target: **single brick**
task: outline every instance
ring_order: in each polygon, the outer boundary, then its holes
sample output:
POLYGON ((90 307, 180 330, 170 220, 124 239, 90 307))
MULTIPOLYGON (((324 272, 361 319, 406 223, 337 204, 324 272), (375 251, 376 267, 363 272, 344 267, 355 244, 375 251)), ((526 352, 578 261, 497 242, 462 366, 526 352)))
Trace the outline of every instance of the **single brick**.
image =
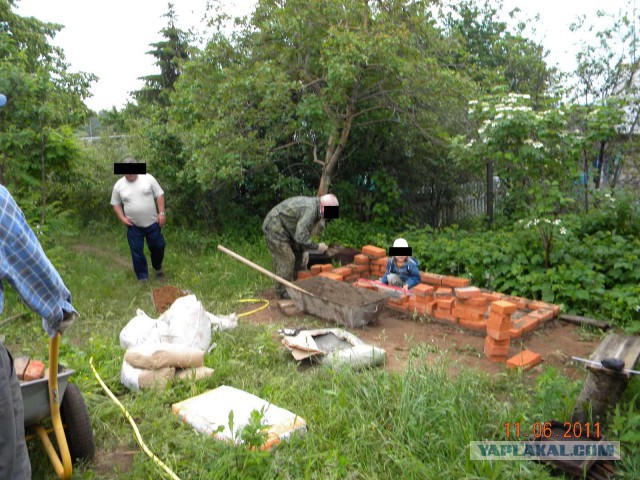
POLYGON ((544 323, 554 318, 554 314, 553 310, 544 308, 545 309, 542 309, 534 310, 527 315, 538 319, 540 324, 544 323))
POLYGON ((369 265, 370 261, 369 257, 363 254, 358 254, 354 256, 354 263, 361 265, 369 265))
POLYGON ((440 287, 435 290, 435 293, 436 297, 452 297, 453 293, 453 289, 448 287, 440 287))
POLYGON ((382 268, 386 269, 386 268, 388 261, 388 257, 384 257, 372 260, 370 263, 371 265, 375 265, 382 268))
POLYGON ((484 292, 483 291, 482 296, 487 299, 491 302, 497 301, 503 299, 506 295, 500 293, 494 292, 484 292))
POLYGON ((464 287, 458 287, 454 289, 455 297, 462 299, 470 299, 476 297, 478 297, 481 293, 480 289, 476 287, 472 286, 468 286, 464 287))
POLYGON ((359 273, 360 275, 364 275, 368 273, 370 271, 369 266, 370 265, 360 264, 355 264, 354 273, 359 273))
POLYGON ((319 276, 331 279, 332 280, 339 281, 343 281, 343 277, 339 275, 329 272, 323 272, 319 274, 319 276))
POLYGON ((438 298, 437 298, 436 302, 437 304, 437 308, 450 310, 452 309, 454 305, 455 299, 451 298, 442 297, 438 298))
POLYGON ((30 361, 30 357, 26 356, 19 356, 14 359, 14 367, 17 376, 19 380, 23 380, 24 374, 27 368, 30 361))
POLYGON ((40 379, 44 377, 45 366, 43 362, 38 360, 31 360, 28 365, 26 369, 23 377, 24 381, 28 381, 40 379))
POLYGON ((528 309, 528 300, 520 297, 514 296, 507 296, 503 298, 503 300, 510 302, 516 305, 517 309, 520 310, 528 309))
POLYGON ((330 264, 323 264, 322 267, 322 271, 325 272, 330 272, 334 268, 332 264, 328 263, 330 264))
POLYGON ((487 307, 489 303, 489 299, 486 298, 482 296, 476 296, 478 297, 473 297, 466 300, 467 305, 477 307, 487 307))
POLYGON ((385 249, 370 245, 365 245, 367 246, 363 246, 361 250, 363 254, 375 259, 380 258, 386 256, 386 251, 385 249))
POLYGON ((529 370, 539 363, 541 362, 541 355, 537 353, 533 352, 529 350, 525 350, 522 352, 512 357, 507 360, 507 368, 524 368, 525 370, 529 370))
POLYGON ((504 363, 507 361, 507 357, 505 354, 504 356, 498 355, 492 356, 494 355, 486 355, 486 356, 491 362, 498 363, 504 363))
POLYGON ((442 275, 426 272, 421 272, 420 274, 422 283, 425 283, 438 286, 442 284, 442 275))
POLYGON ((487 336, 492 338, 495 340, 506 340, 511 338, 510 329, 504 330, 497 330, 489 327, 488 323, 486 329, 487 336))
POLYGON ((421 283, 413 287, 411 290, 416 296, 423 297, 432 297, 434 293, 434 288, 433 286, 421 283))
POLYGON ((497 315, 492 312, 488 317, 488 328, 504 331, 504 330, 508 330, 513 327, 513 322, 508 315, 497 315))
POLYGON ((362 288, 374 291, 376 291, 379 289, 375 286, 367 283, 363 283, 356 281, 353 285, 359 288, 362 288))
POLYGON ((300 271, 298 272, 297 273, 297 279, 300 280, 301 280, 315 276, 311 271, 300 271))
POLYGON ((502 300, 498 300, 491 303, 491 312, 497 314, 510 315, 516 312, 517 308, 515 304, 513 303, 502 300))
POLYGON ((311 266, 310 270, 312 274, 316 275, 322 272, 323 270, 323 268, 321 264, 316 264, 311 266))
POLYGON ((510 330, 511 338, 517 338, 521 336, 525 333, 527 333, 533 330, 537 327, 539 323, 539 319, 529 316, 531 315, 527 315, 518 319, 513 322, 513 326, 510 330))
POLYGON ((331 272, 344 278, 345 277, 352 274, 352 270, 347 267, 340 267, 331 271, 331 272))
POLYGON ((509 340, 498 341, 488 336, 485 339, 484 353, 487 357, 498 356, 507 356, 508 351, 509 347, 509 340))
POLYGON ((462 318, 459 318, 459 325, 463 328, 480 332, 486 332, 486 320, 478 321, 471 320, 462 318))
POLYGON ((465 287, 470 285, 470 280, 467 278, 456 277, 450 276, 444 276, 441 281, 442 285, 449 287, 465 287))

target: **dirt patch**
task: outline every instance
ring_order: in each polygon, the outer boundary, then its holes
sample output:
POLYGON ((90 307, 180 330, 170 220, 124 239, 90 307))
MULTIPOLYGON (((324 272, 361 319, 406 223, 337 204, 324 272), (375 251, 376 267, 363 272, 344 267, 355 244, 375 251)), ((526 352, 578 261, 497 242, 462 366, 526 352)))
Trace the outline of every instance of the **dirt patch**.
POLYGON ((96 256, 104 258, 109 259, 109 261, 121 267, 132 268, 131 260, 123 257, 113 252, 109 252, 100 247, 84 244, 75 244, 71 246, 71 250, 77 253, 84 254, 88 254, 92 256, 96 256))
MULTIPOLYGON (((387 353, 387 364, 385 368, 390 371, 403 371, 415 357, 415 351, 421 351, 429 361, 435 362, 442 358, 448 361, 448 369, 451 375, 469 368, 476 368, 494 375, 505 370, 504 363, 492 363, 483 354, 485 337, 462 330, 453 326, 438 323, 425 318, 417 318, 384 308, 376 323, 360 328, 346 329, 368 343, 385 349, 387 353)), ((585 369, 571 361, 571 356, 588 357, 600 343, 600 339, 581 340, 579 327, 558 321, 552 321, 524 338, 512 340, 508 353, 510 357, 527 348, 542 355, 543 361, 542 367, 537 367, 529 373, 534 376, 543 371, 544 366, 552 366, 558 369, 571 379, 584 379, 585 369)), ((277 307, 277 299, 274 290, 267 290, 260 296, 270 301, 269 307, 242 319, 257 324, 267 324, 281 327, 302 328, 343 327, 334 323, 304 314, 288 317, 284 316, 277 307)), ((245 311, 252 309, 248 306, 245 311)))
POLYGON ((356 287, 348 283, 334 281, 320 276, 316 276, 295 282, 297 285, 320 298, 339 305, 347 307, 359 307, 380 301, 387 296, 369 290, 356 287))
POLYGON ((152 292, 154 305, 158 314, 162 314, 179 298, 187 295, 187 292, 172 286, 169 285, 157 288, 154 288, 152 292))
POLYGON ((133 464, 133 459, 138 450, 126 450, 125 447, 118 447, 115 451, 110 451, 98 450, 94 459, 93 468, 94 473, 99 473, 104 474, 115 475, 128 472, 131 468, 133 464))

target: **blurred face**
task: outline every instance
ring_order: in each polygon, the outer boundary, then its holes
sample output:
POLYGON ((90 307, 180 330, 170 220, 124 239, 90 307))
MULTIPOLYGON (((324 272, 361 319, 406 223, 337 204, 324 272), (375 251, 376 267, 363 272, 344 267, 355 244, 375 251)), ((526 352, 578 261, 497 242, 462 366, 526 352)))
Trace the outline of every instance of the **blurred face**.
POLYGON ((406 256, 396 256, 395 258, 399 263, 403 263, 407 261, 408 257, 406 256))
POLYGON ((138 176, 137 174, 125 174, 125 177, 127 181, 131 182, 135 182, 138 176))

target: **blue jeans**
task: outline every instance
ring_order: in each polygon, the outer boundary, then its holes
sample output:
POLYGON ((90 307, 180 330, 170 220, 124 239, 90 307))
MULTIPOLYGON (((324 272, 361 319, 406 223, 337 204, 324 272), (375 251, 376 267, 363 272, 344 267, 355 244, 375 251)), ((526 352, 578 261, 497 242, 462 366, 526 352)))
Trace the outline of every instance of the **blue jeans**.
POLYGON ((138 280, 147 279, 149 275, 147 261, 144 252, 144 243, 145 237, 151 254, 151 262, 154 269, 161 270, 164 255, 165 243, 159 224, 157 222, 147 227, 139 227, 135 226, 127 227, 127 237, 131 252, 133 267, 138 280))

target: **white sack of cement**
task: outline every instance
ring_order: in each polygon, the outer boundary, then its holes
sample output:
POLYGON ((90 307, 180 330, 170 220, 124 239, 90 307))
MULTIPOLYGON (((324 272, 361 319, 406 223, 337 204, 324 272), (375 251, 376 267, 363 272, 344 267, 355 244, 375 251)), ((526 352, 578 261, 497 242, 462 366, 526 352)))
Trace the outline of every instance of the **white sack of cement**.
POLYGON ((181 345, 177 345, 165 343, 149 343, 129 348, 125 354, 124 360, 135 368, 152 370, 167 367, 183 368, 198 367, 203 366, 205 352, 197 348, 181 345))
POLYGON ((121 331, 119 335, 120 344, 122 348, 128 348, 147 343, 159 343, 162 336, 166 335, 167 329, 167 324, 151 318, 145 314, 143 310, 138 309, 135 317, 130 320, 121 331))
POLYGON ((131 390, 138 390, 150 388, 164 388, 169 380, 175 375, 175 368, 170 368, 170 367, 153 370, 138 369, 132 366, 125 361, 123 364, 121 372, 121 382, 123 385, 131 390))

